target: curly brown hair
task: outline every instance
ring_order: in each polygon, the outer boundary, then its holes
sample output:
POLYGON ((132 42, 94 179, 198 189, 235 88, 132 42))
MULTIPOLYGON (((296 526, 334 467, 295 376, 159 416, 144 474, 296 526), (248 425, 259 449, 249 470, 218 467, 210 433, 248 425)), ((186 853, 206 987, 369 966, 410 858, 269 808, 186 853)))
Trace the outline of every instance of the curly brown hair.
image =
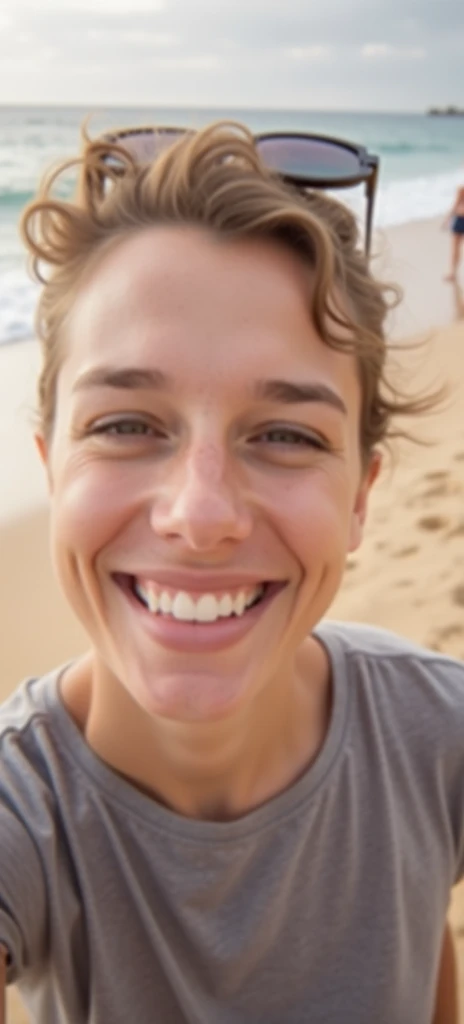
POLYGON ((31 256, 34 277, 43 284, 36 317, 36 330, 42 346, 43 364, 38 384, 38 425, 46 439, 52 432, 55 415, 57 377, 63 357, 63 326, 76 294, 108 247, 147 226, 173 224, 197 225, 223 237, 265 239, 285 245, 312 269, 312 285, 308 292, 308 311, 322 340, 332 347, 352 352, 356 357, 362 393, 360 445, 364 463, 374 448, 393 434, 392 421, 395 416, 422 412, 431 406, 430 398, 406 398, 386 377, 385 321, 389 309, 398 296, 396 290, 375 280, 361 247, 355 217, 344 205, 318 191, 301 192, 287 185, 261 162, 248 128, 234 122, 217 122, 204 129, 181 136, 152 163, 138 164, 121 144, 111 144, 103 138, 92 140, 82 128, 83 151, 80 157, 62 164, 45 178, 36 197, 25 210, 21 224, 22 235, 31 256), (54 196, 55 183, 67 169, 79 167, 78 188, 72 201, 54 196), (103 177, 111 181, 111 189, 101 189, 103 177))

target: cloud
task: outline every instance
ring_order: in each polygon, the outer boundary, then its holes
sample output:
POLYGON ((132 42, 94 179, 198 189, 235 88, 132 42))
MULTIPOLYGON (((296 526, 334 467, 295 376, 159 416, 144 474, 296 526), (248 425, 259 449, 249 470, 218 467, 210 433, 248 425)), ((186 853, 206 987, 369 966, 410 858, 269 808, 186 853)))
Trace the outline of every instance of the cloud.
MULTIPOLYGON (((41 6, 42 13, 66 17, 68 12, 77 11, 83 17, 89 14, 103 14, 111 17, 126 16, 128 12, 128 4, 126 0, 79 0, 44 0, 41 6)), ((131 13, 135 14, 140 13, 153 13, 164 10, 166 6, 166 0, 131 0, 131 13)), ((29 0, 4 0, 4 4, 10 3, 13 10, 18 13, 23 12, 29 15, 35 13, 37 9, 35 4, 29 0)))
POLYGON ((325 0, 317 5, 306 0, 127 0, 11 0, 0 0, 0 93, 4 102, 69 103, 80 105, 156 105, 254 107, 280 107, 360 109, 420 109, 449 102, 464 104, 462 65, 464 49, 464 5, 462 0, 343 0, 325 0))
POLYGON ((364 45, 361 49, 362 57, 368 59, 423 59, 427 56, 427 52, 425 48, 420 46, 404 47, 393 46, 385 43, 370 43, 364 45))
POLYGON ((211 54, 204 55, 177 57, 156 58, 156 68, 160 69, 186 71, 216 71, 222 68, 224 63, 217 55, 211 54))
POLYGON ((283 53, 292 60, 301 61, 326 60, 332 56, 333 48, 323 45, 310 45, 312 46, 295 47, 287 48, 283 53))
MULTIPOLYGON (((164 32, 131 30, 127 31, 117 29, 111 33, 113 42, 117 40, 123 44, 130 47, 139 45, 158 48, 166 48, 179 46, 181 38, 173 33, 164 32)), ((105 44, 108 40, 108 31, 103 29, 89 29, 87 35, 89 40, 105 44)))

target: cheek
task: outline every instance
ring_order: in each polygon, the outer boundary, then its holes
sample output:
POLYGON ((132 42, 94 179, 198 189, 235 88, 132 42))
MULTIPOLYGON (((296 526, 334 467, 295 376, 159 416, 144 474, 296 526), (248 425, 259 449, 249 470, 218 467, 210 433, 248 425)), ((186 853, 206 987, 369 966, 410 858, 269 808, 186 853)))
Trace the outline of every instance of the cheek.
POLYGON ((285 491, 285 504, 283 508, 281 496, 276 512, 282 534, 302 565, 313 565, 317 561, 330 561, 344 564, 350 536, 351 520, 351 495, 342 474, 336 476, 321 471, 314 474, 302 484, 298 482, 288 482, 285 491))
POLYGON ((106 470, 96 466, 86 466, 83 472, 70 468, 61 480, 60 486, 55 492, 52 503, 52 539, 55 553, 65 555, 65 551, 90 558, 111 541, 112 537, 120 531, 129 513, 130 496, 133 492, 127 480, 127 474, 113 468, 106 470))

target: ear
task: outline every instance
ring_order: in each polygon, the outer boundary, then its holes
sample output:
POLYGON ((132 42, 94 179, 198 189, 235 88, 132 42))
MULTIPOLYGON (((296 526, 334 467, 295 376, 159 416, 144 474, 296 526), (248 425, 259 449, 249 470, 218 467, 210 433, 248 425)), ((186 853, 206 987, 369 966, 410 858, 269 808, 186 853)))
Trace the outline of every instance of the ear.
POLYGON ((45 467, 48 485, 49 493, 53 493, 53 483, 51 473, 48 443, 42 433, 36 433, 34 436, 34 440, 40 459, 45 467))
POLYGON ((369 493, 372 487, 379 474, 382 463, 382 457, 380 452, 375 451, 370 457, 369 463, 363 474, 362 480, 356 495, 355 503, 352 514, 351 526, 348 551, 353 552, 360 546, 362 539, 364 526, 367 514, 369 493))

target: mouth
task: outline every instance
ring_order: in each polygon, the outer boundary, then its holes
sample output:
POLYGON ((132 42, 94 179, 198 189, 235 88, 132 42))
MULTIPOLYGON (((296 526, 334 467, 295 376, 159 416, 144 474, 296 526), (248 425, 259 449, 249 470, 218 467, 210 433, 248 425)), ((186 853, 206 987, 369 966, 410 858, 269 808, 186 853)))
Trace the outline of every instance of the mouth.
POLYGON ((126 577, 125 584, 135 599, 153 615, 172 618, 176 621, 205 624, 213 624, 219 620, 233 618, 240 618, 263 601, 272 587, 276 588, 276 584, 264 581, 255 585, 215 594, 210 592, 194 594, 181 590, 177 591, 145 583, 134 576, 126 577))
POLYGON ((152 638, 167 646, 185 650, 217 650, 237 641, 248 632, 264 613, 272 601, 286 586, 288 581, 263 581, 226 591, 187 593, 153 583, 132 575, 117 573, 113 578, 128 599, 140 622, 152 638))

